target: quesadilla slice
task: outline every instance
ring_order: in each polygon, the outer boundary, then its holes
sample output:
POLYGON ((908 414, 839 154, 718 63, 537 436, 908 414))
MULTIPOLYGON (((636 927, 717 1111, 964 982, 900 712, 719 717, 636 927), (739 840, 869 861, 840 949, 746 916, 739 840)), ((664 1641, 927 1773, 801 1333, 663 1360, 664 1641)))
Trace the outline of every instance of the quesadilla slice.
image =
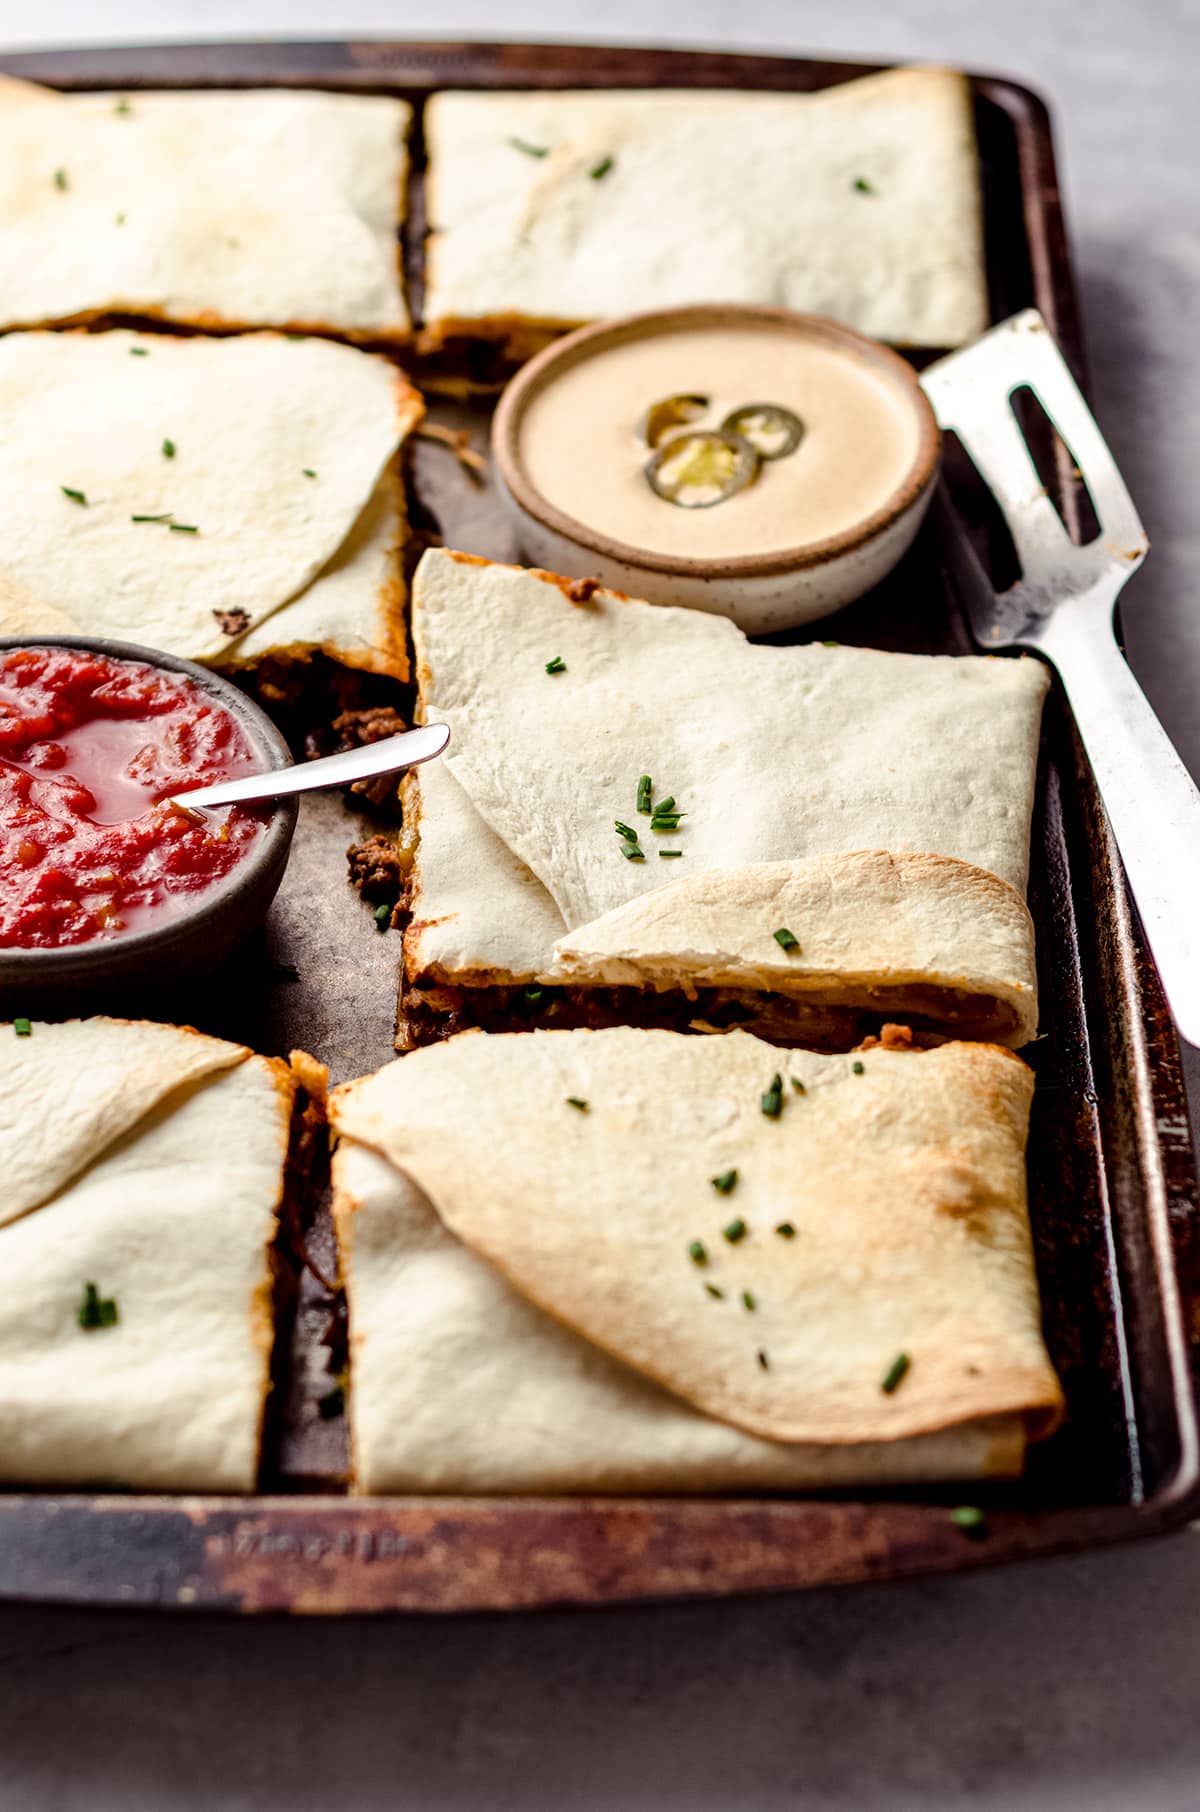
POLYGON ((907 68, 865 77, 815 94, 778 95, 724 91, 442 92, 426 106, 428 244, 423 349, 443 355, 485 336, 513 363, 539 349, 553 333, 598 318, 707 300, 775 304, 828 315, 883 340, 909 346, 957 346, 978 335, 989 322, 977 156, 969 83, 951 70, 907 68))
POLYGON ((21 83, 5 83, 0 95, 0 328, 65 325, 119 314, 217 330, 265 326, 327 332, 357 339, 401 341, 410 327, 401 285, 398 231, 403 219, 409 105, 396 99, 279 91, 59 95, 21 83))
POLYGON ((352 1437, 360 1490, 533 1491, 796 1489, 1019 1473, 1026 1440, 1050 1432, 1061 1412, 1061 1392, 1043 1344, 1025 1196, 1024 1145, 1033 1077, 1018 1057, 992 1046, 949 1044, 927 1052, 874 1049, 859 1060, 776 1048, 741 1033, 710 1040, 626 1028, 495 1037, 472 1034, 414 1054, 334 1093, 336 1218, 349 1303, 352 1437), (784 1085, 778 1111, 766 1112, 777 1074, 784 1085))
POLYGON ((403 491, 395 466, 398 448, 421 416, 421 399, 386 359, 325 342, 265 333, 229 339, 173 338, 116 331, 100 334, 17 333, 0 340, 0 408, 6 428, 0 450, 0 632, 10 635, 72 632, 139 642, 219 666, 254 665, 268 656, 295 660, 318 652, 343 665, 404 677, 407 671, 401 557, 405 534, 403 491))
POLYGON ((0 1239, 8 1303, 0 1330, 0 1481, 12 1485, 251 1491, 255 1484, 273 1341, 273 1250, 284 1192, 295 1082, 288 1065, 183 1028, 98 1018, 57 1024, 33 1023, 26 1036, 0 1026, 8 1045, 0 1136, 0 1168, 16 1183, 5 1199, 0 1239))
POLYGON ((1037 1027, 1032 925, 1023 899, 1045 669, 1031 660, 913 656, 823 645, 757 646, 719 616, 642 604, 597 590, 576 604, 570 581, 438 550, 423 557, 414 581, 413 624, 422 714, 452 726, 451 754, 406 785, 409 873, 400 1036, 407 1045, 473 1025, 501 1031, 523 1024, 749 1025, 772 1038, 842 1049, 891 1020, 1020 1045, 1037 1027))

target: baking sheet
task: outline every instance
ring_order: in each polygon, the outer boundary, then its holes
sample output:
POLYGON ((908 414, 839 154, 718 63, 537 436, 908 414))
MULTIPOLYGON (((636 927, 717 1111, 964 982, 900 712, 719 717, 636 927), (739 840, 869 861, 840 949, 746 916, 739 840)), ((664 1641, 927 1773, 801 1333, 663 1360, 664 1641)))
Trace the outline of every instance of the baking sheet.
MULTIPOLYGON (((303 1611, 480 1608, 762 1590, 957 1568, 1153 1532, 1181 1521, 1198 1505, 1194 1328, 1200 1327, 1200 1215, 1174 1034, 1133 920, 1082 754, 1057 690, 1046 712, 1030 899, 1038 929, 1045 1036, 1029 1053, 1039 1076, 1030 1146, 1031 1208, 1050 1348, 1068 1394, 1069 1420, 1019 1484, 971 1492, 989 1507, 987 1540, 966 1541, 941 1501, 600 1501, 356 1500, 345 1497, 345 1424, 320 1418, 316 1399, 328 1389, 333 1306, 315 1271, 304 1278, 259 1497, 248 1501, 0 1494, 0 1596, 303 1611)), ((290 869, 265 931, 215 984, 188 995, 163 989, 141 1009, 281 1053, 298 1044, 327 1061, 337 1082, 389 1058, 400 938, 382 934, 345 882, 344 849, 363 829, 342 799, 305 800, 290 869)), ((217 46, 45 53, 2 60, 9 73, 70 87, 294 84, 401 94, 418 103, 436 86, 715 86, 812 88, 867 72, 859 66, 771 58, 580 47, 334 44, 217 46)), ((1047 117, 1040 101, 1012 83, 975 77, 994 319, 1034 303, 1048 320, 1079 380, 1087 382, 1047 117)), ((901 567, 878 591, 829 623, 838 640, 891 648, 965 650, 965 627, 941 557, 947 521, 936 513, 901 567)), ((499 559, 517 557, 489 487, 478 488, 444 447, 421 441, 412 452, 413 490, 451 545, 499 559)), ((436 403, 432 416, 486 444, 488 407, 436 403)), ((407 264, 419 280, 422 171, 418 129, 407 264)), ((332 1262, 328 1230, 319 1214, 308 1238, 319 1271, 332 1262)), ((959 494, 985 543, 989 528, 951 462, 959 494)), ((1069 471, 1054 472, 1068 520, 1076 503, 1069 471)))

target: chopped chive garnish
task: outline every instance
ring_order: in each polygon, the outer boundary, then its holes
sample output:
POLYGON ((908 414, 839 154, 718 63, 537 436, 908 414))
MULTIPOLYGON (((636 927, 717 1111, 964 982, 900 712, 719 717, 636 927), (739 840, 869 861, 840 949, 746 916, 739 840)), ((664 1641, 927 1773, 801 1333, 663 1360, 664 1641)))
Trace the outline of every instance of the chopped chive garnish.
POLYGON ((168 459, 173 459, 176 454, 176 445, 171 439, 165 438, 161 444, 161 451, 163 456, 168 459))
POLYGON ((135 346, 128 348, 129 356, 148 356, 148 348, 140 347, 135 346))
POLYGON ((792 932, 787 927, 782 927, 774 931, 773 936, 778 945, 785 951, 798 950, 800 946, 798 940, 792 932))
POLYGON ((87 501, 86 494, 82 491, 64 485, 60 487, 62 494, 70 500, 80 505, 86 505, 87 501))
POLYGON ((621 821, 614 821, 614 828, 621 837, 630 842, 638 843, 638 832, 621 821))
POLYGON ((115 103, 114 112, 118 115, 127 115, 131 113, 132 109, 129 101, 126 97, 122 97, 115 103))
POLYGON ((873 193, 874 189, 872 184, 868 180, 861 176, 854 178, 853 187, 856 192, 863 193, 873 193))
POLYGON ((983 1539, 987 1532, 986 1517, 984 1511, 976 1506, 960 1506, 951 1511, 951 1522, 970 1539, 983 1539))
POLYGON ((511 147, 528 156, 538 159, 546 158, 549 152, 550 147, 535 145, 516 136, 510 136, 507 141, 511 147))
POLYGON ((765 1351, 760 1349, 757 1354, 758 1365, 764 1370, 769 1369, 769 1364, 768 1357, 765 1351))
POLYGON ((589 169, 589 175, 592 180, 597 181, 602 179, 614 168, 614 158, 610 155, 606 155, 589 169))
POLYGON ((688 815, 682 812, 660 813, 656 807, 651 818, 651 830, 655 832, 672 831, 677 829, 683 816, 688 815))
POLYGON ((543 1003, 545 989, 538 984, 529 984, 523 990, 523 1000, 529 1007, 537 1007, 543 1003))
POLYGON ((723 1237, 731 1244, 739 1243, 746 1235, 747 1227, 744 1219, 738 1218, 726 1225, 722 1230, 723 1237))
POLYGON ((778 1236, 787 1239, 793 1239, 796 1235, 796 1230, 794 1226, 791 1222, 786 1221, 777 1224, 774 1230, 778 1236))
POLYGON ((911 1360, 907 1353, 901 1352, 895 1358, 881 1381, 881 1390, 887 1394, 893 1393, 898 1387, 910 1368, 911 1360))
POLYGON ((835 648, 840 646, 839 642, 835 640, 823 640, 820 645, 827 648, 835 648))
POLYGON ((172 512, 167 512, 162 514, 135 514, 130 517, 130 521, 134 523, 142 523, 149 522, 153 523, 170 522, 172 512))
POLYGON ((115 216, 115 223, 119 226, 124 226, 126 219, 126 214, 123 211, 115 216))
POLYGON ((83 1298, 77 1308, 76 1315, 79 1326, 86 1332, 115 1325, 120 1318, 116 1299, 100 1298, 97 1286, 94 1282, 86 1282, 83 1298))
POLYGON ((865 1065, 860 1061, 855 1061, 852 1065, 852 1072, 856 1075, 861 1075, 865 1073, 865 1065))
POLYGON ((690 1243, 688 1247, 688 1254, 694 1264, 702 1266, 708 1263, 707 1251, 702 1241, 697 1240, 690 1243))
POLYGON ((670 850, 660 850, 658 852, 660 859, 677 859, 683 857, 684 851, 677 849, 670 850))
POLYGON ((724 1300, 724 1291, 718 1286, 708 1281, 705 1285, 706 1292, 709 1296, 715 1299, 724 1300))
POLYGON ((303 333, 286 333, 285 339, 292 342, 299 342, 306 341, 309 336, 303 333))
POLYGON ((675 805, 674 795, 656 803, 653 808, 653 816, 657 818, 671 814, 675 805))
POLYGON ((16 1017, 13 1021, 14 1034, 19 1037, 30 1037, 32 1032, 32 1023, 28 1017, 16 1017))
POLYGON ((301 473, 307 478, 314 479, 318 476, 315 470, 310 468, 303 468, 301 473))
POLYGON ((781 1115, 783 1103, 783 1084, 781 1074, 776 1074, 772 1081, 768 1090, 761 1096, 760 1103, 762 1112, 766 1117, 777 1118, 781 1115))
POLYGON ((790 1079, 792 1088, 797 1094, 802 1095, 806 1094, 806 1086, 804 1082, 792 1076, 790 1079))
POLYGON ((556 656, 552 660, 545 664, 545 673, 552 675, 558 674, 566 671, 567 667, 565 662, 561 656, 556 656))
POLYGON ((322 1420, 333 1420, 344 1413, 345 1395, 344 1388, 340 1385, 336 1385, 319 1398, 317 1405, 319 1415, 322 1420))
POLYGON ((650 775, 642 775, 639 780, 637 790, 636 809, 640 814, 647 815, 651 813, 652 783, 650 775))
POLYGON ((741 1293, 741 1300, 743 1308, 748 1312, 754 1312, 757 1306, 755 1297, 751 1291, 744 1289, 741 1293))
POLYGON ((566 1102, 580 1112, 587 1112, 589 1105, 587 1099, 576 1097, 567 1097, 566 1102))
POLYGON ((622 852, 626 858, 632 861, 643 861, 645 858, 644 850, 634 844, 627 843, 623 845, 622 852))
POLYGON ((199 532, 198 527, 194 525, 189 525, 172 522, 170 525, 170 532, 176 532, 188 534, 195 534, 199 532))
POLYGON ((710 1179, 713 1188, 722 1194, 729 1195, 736 1186, 740 1174, 736 1168, 732 1168, 717 1176, 710 1179))
POLYGON ((55 170, 53 177, 54 185, 61 191, 66 191, 69 187, 69 182, 66 170, 62 168, 55 170))
POLYGON ((393 909, 391 905, 385 902, 374 909, 373 916, 377 931, 384 934, 389 928, 393 909))

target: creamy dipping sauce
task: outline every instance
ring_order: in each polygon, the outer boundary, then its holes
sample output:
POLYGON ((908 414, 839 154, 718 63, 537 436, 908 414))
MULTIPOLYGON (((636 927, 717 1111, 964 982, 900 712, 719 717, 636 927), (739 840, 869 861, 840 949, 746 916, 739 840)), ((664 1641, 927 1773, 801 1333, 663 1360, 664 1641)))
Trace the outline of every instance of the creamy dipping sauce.
POLYGON ((664 330, 608 344, 554 374, 532 394, 520 418, 518 448, 525 474, 549 503, 593 532, 648 552, 687 559, 718 560, 793 550, 853 530, 888 504, 911 471, 919 451, 922 423, 911 399, 885 371, 836 340, 796 327, 768 323, 664 330), (689 428, 717 429, 732 410, 753 402, 780 405, 800 418, 805 433, 794 453, 762 462, 752 483, 707 508, 684 508, 655 494, 643 473, 651 451, 641 433, 648 408, 663 398, 704 394, 710 406, 689 428))

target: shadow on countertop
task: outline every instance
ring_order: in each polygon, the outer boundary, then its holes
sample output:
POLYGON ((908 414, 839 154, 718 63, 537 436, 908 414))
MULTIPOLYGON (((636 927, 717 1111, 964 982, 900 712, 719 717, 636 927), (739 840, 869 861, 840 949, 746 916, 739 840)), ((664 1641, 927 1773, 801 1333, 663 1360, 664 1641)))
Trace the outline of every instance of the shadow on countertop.
POLYGON ((7 1812, 173 1812, 186 1807, 246 1812, 676 1812, 933 1812, 971 1806, 1179 1812, 1200 1805, 1200 1546, 1191 1530, 1165 1542, 976 1576, 731 1604, 448 1620, 276 1622, 14 1610, 0 1612, 0 1806, 7 1812))

